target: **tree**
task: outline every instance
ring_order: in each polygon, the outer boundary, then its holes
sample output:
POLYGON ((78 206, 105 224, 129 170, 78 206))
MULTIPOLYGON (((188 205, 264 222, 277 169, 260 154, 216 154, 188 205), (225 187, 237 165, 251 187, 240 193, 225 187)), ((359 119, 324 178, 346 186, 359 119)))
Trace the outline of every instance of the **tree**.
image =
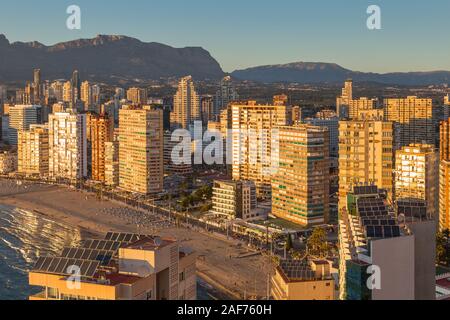
POLYGON ((307 243, 308 249, 310 254, 316 256, 322 257, 326 257, 328 255, 329 247, 327 240, 327 234, 325 230, 321 228, 315 228, 312 234, 308 240, 307 243))
POLYGON ((449 248, 448 241, 449 239, 448 234, 448 230, 447 230, 443 232, 439 232, 436 237, 436 259, 437 264, 442 264, 446 266, 450 264, 449 248))
POLYGON ((212 204, 205 204, 207 205, 203 205, 200 210, 203 213, 210 211, 212 208, 212 204))
POLYGON ((291 251, 292 247, 293 249, 293 244, 291 235, 290 234, 287 236, 286 245, 286 249, 287 251, 291 251))
POLYGON ((180 202, 180 204, 183 209, 183 210, 187 210, 188 209, 190 205, 190 201, 189 197, 183 197, 180 202))

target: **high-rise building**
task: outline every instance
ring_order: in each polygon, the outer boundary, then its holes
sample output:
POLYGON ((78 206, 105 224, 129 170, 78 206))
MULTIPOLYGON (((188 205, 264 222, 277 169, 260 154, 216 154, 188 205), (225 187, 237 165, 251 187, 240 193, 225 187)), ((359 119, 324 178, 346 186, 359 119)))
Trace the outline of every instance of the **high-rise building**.
POLYGON ((230 220, 239 219, 248 220, 256 217, 256 212, 255 210, 257 205, 256 190, 255 183, 248 181, 238 181, 215 180, 213 186, 212 208, 211 213, 218 216, 223 216, 230 220))
POLYGON ((353 186, 364 185, 375 185, 387 191, 389 199, 392 200, 393 189, 394 150, 393 123, 379 120, 352 120, 348 121, 341 121, 339 125, 339 206, 341 209, 345 205, 347 194, 351 190, 353 186))
POLYGON ((437 221, 439 216, 438 194, 439 176, 438 156, 434 145, 416 144, 411 144, 410 146, 406 146, 401 149, 396 151, 395 172, 395 197, 396 201, 403 199, 411 199, 424 201, 427 209, 427 216, 437 221))
POLYGON ((80 79, 78 70, 75 70, 72 75, 71 83, 72 87, 72 100, 70 100, 74 103, 80 100, 81 96, 81 81, 80 79))
POLYGON ((445 230, 450 229, 450 119, 447 120, 440 123, 440 169, 439 204, 440 222, 439 228, 441 231, 445 230))
POLYGON ((314 301, 322 301, 335 300, 335 287, 334 280, 331 273, 331 267, 329 262, 324 260, 300 261, 302 260, 281 260, 277 266, 271 280, 271 296, 276 300, 291 300, 298 301, 303 300, 314 301))
POLYGON ((178 128, 189 129, 192 124, 196 121, 201 120, 200 104, 200 100, 199 96, 196 91, 193 80, 191 76, 188 76, 180 79, 177 92, 174 97, 174 104, 173 111, 171 114, 171 124, 173 128, 178 128))
POLYGON ((65 101, 65 93, 67 93, 65 89, 66 83, 62 81, 55 81, 53 82, 52 82, 49 88, 49 96, 55 98, 57 102, 64 101, 65 101))
POLYGON ((432 99, 421 99, 414 96, 412 96, 402 99, 384 99, 384 106, 385 120, 395 122, 396 149, 416 143, 423 144, 435 144, 435 131, 433 117, 433 104, 432 99))
POLYGON ((369 112, 374 110, 376 106, 377 100, 373 99, 369 99, 365 97, 363 97, 359 99, 353 99, 349 101, 348 109, 349 111, 349 119, 357 120, 362 118, 364 114, 364 112, 369 112))
POLYGON ((34 267, 29 273, 29 285, 43 288, 41 292, 29 297, 30 300, 152 300, 196 300, 197 296, 196 262, 197 254, 188 248, 181 248, 177 240, 143 235, 108 233, 105 240, 85 240, 82 247, 65 248, 59 257, 42 257, 38 259, 34 267), (80 280, 77 285, 69 286, 67 278, 79 269, 80 280), (99 250, 99 245, 106 247, 110 250, 99 250), (91 260, 84 257, 93 257, 91 260))
POLYGON ((0 85, 0 104, 2 105, 6 103, 7 103, 8 98, 7 91, 7 87, 3 85, 0 85))
POLYGON ((138 88, 134 87, 127 90, 127 100, 131 102, 131 104, 136 105, 143 105, 147 104, 148 93, 147 89, 143 88, 138 88))
POLYGON ((49 115, 49 176, 53 178, 63 178, 73 180, 84 179, 87 175, 87 159, 86 118, 86 114, 77 114, 65 112, 63 113, 56 113, 49 115))
POLYGON ((64 102, 72 103, 74 102, 73 89, 72 82, 68 81, 66 81, 63 86, 63 96, 62 98, 64 102))
MULTIPOLYGON (((173 151, 174 147, 180 143, 180 141, 172 140, 172 131, 164 131, 164 160, 165 174, 171 174, 185 176, 192 174, 193 168, 191 162, 191 157, 189 154, 189 163, 179 163, 173 160, 173 151)), ((180 159, 182 158, 180 154, 180 159)))
POLYGON ((205 125, 210 121, 215 121, 217 118, 214 108, 214 100, 212 96, 203 96, 201 99, 201 119, 203 124, 205 125))
POLYGON ((88 146, 90 157, 89 161, 91 166, 90 171, 92 180, 104 182, 106 178, 105 175, 105 143, 113 141, 114 124, 113 119, 106 115, 99 115, 92 112, 87 118, 87 134, 88 146))
POLYGON ((300 106, 293 106, 292 109, 292 124, 295 125, 301 124, 303 119, 302 116, 302 110, 300 106))
POLYGON ((30 125, 29 130, 19 131, 18 140, 18 173, 26 175, 35 175, 40 177, 44 177, 48 176, 49 168, 49 134, 47 125, 30 125))
POLYGON ((450 230, 450 160, 441 160, 439 170, 440 170, 439 175, 439 230, 442 231, 446 230, 450 230))
POLYGON ((105 142, 105 184, 109 186, 116 187, 119 185, 119 146, 118 135, 114 132, 113 141, 105 142))
POLYGON ((349 105, 351 100, 353 100, 353 82, 350 78, 349 80, 345 81, 345 83, 341 96, 337 98, 336 106, 337 108, 337 114, 340 120, 341 119, 347 119, 349 116, 349 105))
POLYGON ((220 85, 220 89, 217 91, 215 99, 215 108, 214 112, 215 116, 219 116, 221 111, 227 108, 231 102, 235 102, 239 100, 239 96, 234 85, 232 80, 230 76, 226 76, 221 80, 220 85))
POLYGON ((33 81, 34 101, 37 103, 39 103, 42 98, 42 91, 41 74, 41 70, 39 69, 34 69, 33 74, 34 81, 33 81))
POLYGON ((338 158, 339 142, 339 119, 334 112, 332 113, 323 113, 319 112, 314 118, 309 118, 305 119, 305 123, 315 126, 323 127, 328 128, 329 136, 330 157, 338 158))
POLYGON ((22 130, 28 130, 31 124, 38 124, 39 112, 40 106, 34 105, 17 105, 9 109, 9 143, 14 146, 17 146, 18 138, 18 132, 22 130))
POLYGON ((163 115, 161 110, 153 110, 148 105, 141 108, 129 106, 125 106, 120 110, 119 117, 119 187, 127 191, 145 194, 152 194, 161 192, 163 189, 163 179, 164 175, 163 162, 163 115))
POLYGON ((272 214, 280 218, 285 219, 304 226, 319 225, 327 222, 329 215, 329 172, 330 168, 329 159, 329 134, 328 129, 304 124, 303 125, 279 127, 279 167, 277 171, 272 177, 272 214))
POLYGON ((257 193, 258 197, 270 199, 272 190, 271 183, 272 174, 276 173, 278 166, 278 126, 284 126, 289 124, 290 114, 290 110, 287 106, 259 105, 254 101, 249 101, 245 103, 235 104, 229 105, 226 118, 228 121, 228 129, 232 129, 231 136, 231 142, 232 174, 233 180, 247 180, 255 182, 257 189, 257 193))
POLYGON ((81 101, 83 101, 85 106, 85 110, 90 111, 94 111, 96 106, 100 103, 100 87, 97 85, 93 85, 88 82, 89 81, 84 81, 81 85, 81 101))
POLYGON ((377 99, 370 99, 366 97, 362 97, 358 99, 353 98, 353 80, 347 80, 344 87, 342 91, 342 95, 337 98, 337 113, 340 120, 363 120, 364 114, 373 110, 376 109, 377 103, 377 99))
POLYGON ((339 218, 339 277, 340 299, 345 300, 414 300, 416 296, 415 291, 415 238, 411 233, 401 227, 395 217, 393 208, 389 206, 377 186, 355 186, 347 195, 346 207, 341 208, 339 218), (376 281, 369 281, 371 277, 376 277, 376 281))
POLYGON ((449 106, 450 106, 450 94, 447 94, 444 98, 444 105, 449 106))

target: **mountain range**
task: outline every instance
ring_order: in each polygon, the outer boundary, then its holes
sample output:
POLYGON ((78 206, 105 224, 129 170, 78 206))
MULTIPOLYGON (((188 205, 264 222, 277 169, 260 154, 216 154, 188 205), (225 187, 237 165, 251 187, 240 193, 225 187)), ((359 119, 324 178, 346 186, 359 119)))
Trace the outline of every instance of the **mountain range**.
POLYGON ((145 43, 139 40, 125 36, 99 35, 92 39, 83 39, 60 43, 50 46, 46 46, 38 42, 20 42, 10 43, 4 35, 0 35, 0 81, 21 81, 29 79, 33 68, 41 68, 45 78, 53 79, 68 78, 76 68, 80 73, 81 77, 104 81, 111 81, 111 79, 155 79, 190 75, 198 79, 217 79, 225 75, 219 64, 205 49, 197 47, 175 48, 159 43, 145 43))
MULTIPOLYGON (((225 75, 220 65, 207 50, 199 47, 174 48, 170 46, 154 42, 147 43, 131 37, 115 35, 99 35, 91 39, 81 39, 48 46, 38 42, 18 42, 10 43, 6 36, 0 34, 0 81, 23 81, 31 79, 32 69, 41 68, 45 79, 60 79, 69 78, 73 70, 78 69, 82 78, 96 81, 115 82, 134 80, 157 80, 161 78, 180 77, 191 74, 196 80, 219 79, 225 75)), ((284 82, 309 83, 341 83, 349 78, 361 82, 373 82, 391 85, 426 85, 450 83, 450 71, 391 73, 382 74, 353 71, 332 63, 312 62, 294 62, 296 63, 261 66, 235 71, 230 74, 238 80, 247 80, 267 83, 284 82)))
POLYGON ((379 74, 381 73, 368 73, 353 71, 342 67, 336 64, 328 63, 304 62, 298 62, 286 64, 261 66, 241 70, 233 71, 232 76, 238 79, 269 83, 279 82, 300 83, 341 83, 349 78, 359 82, 373 82, 392 85, 430 85, 435 84, 450 83, 450 72, 446 71, 391 73, 379 74))

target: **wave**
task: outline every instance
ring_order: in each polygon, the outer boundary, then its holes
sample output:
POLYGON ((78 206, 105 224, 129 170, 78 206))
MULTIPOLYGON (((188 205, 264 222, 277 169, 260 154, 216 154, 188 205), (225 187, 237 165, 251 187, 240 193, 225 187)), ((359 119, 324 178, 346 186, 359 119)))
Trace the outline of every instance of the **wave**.
POLYGON ((21 300, 26 298, 32 293, 31 289, 28 285, 28 272, 33 266, 37 259, 42 256, 52 256, 60 254, 62 250, 65 246, 72 246, 78 243, 81 239, 81 232, 79 229, 59 222, 53 221, 42 215, 31 211, 0 205, 0 256, 4 259, 0 259, 0 273, 6 276, 0 278, 0 300, 4 297, 11 297, 10 283, 17 283, 22 285, 24 289, 18 290, 14 294, 14 298, 21 300))

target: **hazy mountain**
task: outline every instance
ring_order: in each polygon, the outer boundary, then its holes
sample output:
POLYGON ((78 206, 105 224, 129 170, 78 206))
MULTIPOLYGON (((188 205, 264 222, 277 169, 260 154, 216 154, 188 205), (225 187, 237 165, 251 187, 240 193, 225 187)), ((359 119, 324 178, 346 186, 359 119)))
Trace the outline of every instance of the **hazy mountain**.
POLYGON ((388 73, 384 74, 357 72, 346 69, 336 64, 326 63, 301 62, 287 64, 262 66, 239 70, 233 72, 232 76, 241 80, 249 80, 267 83, 280 82, 315 83, 327 83, 342 82, 349 78, 358 81, 375 82, 387 84, 412 85, 424 85, 450 83, 450 71, 394 73, 388 73))
POLYGON ((133 38, 122 36, 116 36, 100 35, 92 39, 83 39, 61 43, 51 46, 46 46, 38 42, 25 43, 21 42, 10 43, 4 35, 0 35, 0 80, 14 81, 32 79, 32 68, 41 68, 45 79, 69 78, 74 69, 78 69, 82 77, 100 80, 109 80, 113 77, 117 77, 129 79, 158 79, 162 77, 179 77, 191 74, 195 79, 216 79, 223 76, 223 72, 218 62, 205 50, 199 47, 174 48, 163 44, 155 43, 145 43, 133 38))

